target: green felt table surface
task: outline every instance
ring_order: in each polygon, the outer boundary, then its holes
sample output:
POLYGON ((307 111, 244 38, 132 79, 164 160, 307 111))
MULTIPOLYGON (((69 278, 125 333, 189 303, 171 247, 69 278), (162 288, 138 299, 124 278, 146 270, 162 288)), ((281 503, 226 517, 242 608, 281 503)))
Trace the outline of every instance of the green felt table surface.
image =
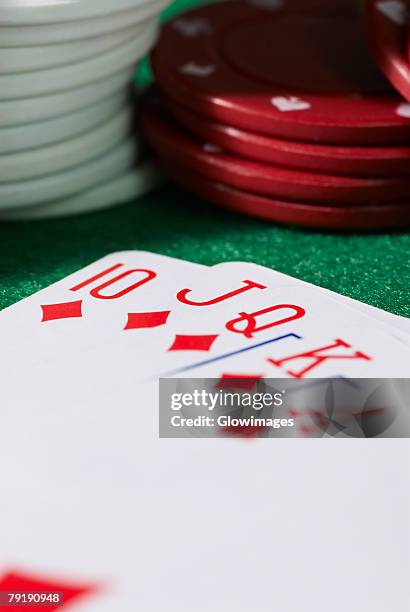
MULTIPOLYGON (((135 249, 152 251, 209 265, 225 261, 251 261, 280 271, 398 314, 410 316, 410 233, 343 234, 309 231, 266 223, 231 213, 215 207, 167 182, 154 192, 134 202, 101 212, 57 220, 0 224, 0 308, 4 308, 60 279, 91 262, 113 251, 135 249)), ((166 16, 193 4, 191 0, 179 0, 166 12, 166 16)))

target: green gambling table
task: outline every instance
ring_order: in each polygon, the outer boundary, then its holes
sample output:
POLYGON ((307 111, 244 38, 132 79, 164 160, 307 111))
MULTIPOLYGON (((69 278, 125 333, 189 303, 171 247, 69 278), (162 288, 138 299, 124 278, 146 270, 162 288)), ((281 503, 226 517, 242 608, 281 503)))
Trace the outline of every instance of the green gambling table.
MULTIPOLYGON (((216 207, 166 181, 162 186, 150 194, 133 202, 99 212, 62 219, 0 224, 1 259, 0 264, 0 308, 4 308, 111 252, 118 250, 147 250, 208 265, 226 261, 244 261, 257 263, 400 315, 410 317, 409 289, 410 235, 408 231, 389 233, 329 233, 276 225, 229 212, 216 207)), ((194 4, 191 0, 179 0, 164 14, 165 18, 194 4)), ((149 76, 146 66, 140 78, 147 80, 149 76)))

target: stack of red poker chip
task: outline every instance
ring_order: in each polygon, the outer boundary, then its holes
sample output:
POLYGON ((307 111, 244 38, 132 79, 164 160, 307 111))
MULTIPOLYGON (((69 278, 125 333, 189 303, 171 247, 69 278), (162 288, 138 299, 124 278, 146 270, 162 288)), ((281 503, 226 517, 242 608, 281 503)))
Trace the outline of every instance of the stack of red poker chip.
MULTIPOLYGON (((326 228, 361 230, 400 227, 410 222, 410 104, 392 88, 368 53, 364 19, 355 0, 253 0, 246 2, 232 0, 202 7, 179 16, 167 25, 152 56, 152 65, 160 93, 148 96, 142 111, 143 129, 167 173, 190 190, 220 205, 248 214, 278 222, 326 228)), ((368 12, 370 29, 373 33, 373 0, 369 0, 368 12)))

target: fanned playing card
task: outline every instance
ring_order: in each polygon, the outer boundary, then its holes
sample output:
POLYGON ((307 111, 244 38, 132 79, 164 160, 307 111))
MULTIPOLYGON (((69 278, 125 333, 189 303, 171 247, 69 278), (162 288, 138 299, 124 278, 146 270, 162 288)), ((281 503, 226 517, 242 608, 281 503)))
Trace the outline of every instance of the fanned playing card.
POLYGON ((84 612, 132 612, 236 610, 270 612, 273 603, 284 612, 295 612, 314 600, 316 612, 326 612, 334 599, 334 576, 341 575, 350 589, 338 591, 338 607, 356 612, 400 609, 406 583, 403 538, 391 538, 392 499, 399 509, 408 496, 407 471, 396 468, 406 465, 408 454, 406 440, 354 441, 325 447, 305 446, 311 441, 258 440, 158 439, 158 375, 201 378, 245 375, 286 377, 404 375, 409 365, 408 335, 401 321, 295 280, 251 264, 224 264, 210 269, 150 253, 114 253, 0 314, 2 374, 2 425, 0 432, 1 485, 3 504, 0 526, 0 590, 38 590, 61 593, 66 601, 57 609, 84 612), (386 482, 392 482, 388 495, 380 495, 386 482), (375 575, 383 577, 372 590, 375 575), (357 519, 346 521, 346 511, 357 519), (376 545, 378 554, 367 556, 376 545), (321 598, 316 597, 319 579, 321 598))

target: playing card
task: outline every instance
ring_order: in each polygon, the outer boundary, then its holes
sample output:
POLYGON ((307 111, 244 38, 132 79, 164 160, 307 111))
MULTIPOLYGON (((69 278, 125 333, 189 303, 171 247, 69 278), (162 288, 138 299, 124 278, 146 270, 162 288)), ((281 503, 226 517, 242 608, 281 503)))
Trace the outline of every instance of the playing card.
POLYGON ((136 342, 144 346, 144 351, 148 351, 151 344, 145 340, 148 333, 153 339, 161 333, 161 327, 166 324, 176 302, 175 294, 184 278, 194 280, 205 267, 151 253, 135 251, 111 254, 41 291, 0 312, 0 327, 2 339, 0 350, 0 362, 5 380, 24 366, 42 368, 46 362, 52 362, 61 357, 71 361, 88 347, 94 347, 118 334, 132 333, 136 342))
POLYGON ((356 310, 315 287, 251 264, 227 264, 207 271, 197 283, 180 291, 178 297, 189 315, 179 319, 177 328, 173 327, 173 341, 158 362, 164 376, 205 376, 215 378, 224 370, 229 369, 230 360, 236 358, 235 366, 237 375, 258 373, 264 376, 297 378, 342 376, 361 377, 407 377, 410 370, 409 352, 406 334, 356 310), (202 372, 198 368, 207 367, 202 372))
MULTIPOLYGON (((57 329, 37 362, 29 351, 31 362, 14 380, 4 379, 0 454, 3 507, 0 529, 0 561, 4 586, 26 583, 30 576, 73 595, 67 606, 82 612, 169 611, 271 610, 272 600, 284 612, 310 608, 325 612, 334 600, 335 576, 342 576, 349 589, 337 593, 336 610, 384 612, 389 608, 399 609, 406 597, 405 537, 392 537, 391 524, 406 533, 408 516, 400 510, 408 496, 407 473, 396 468, 407 464, 406 441, 365 442, 354 440, 327 448, 325 463, 322 448, 307 446, 308 440, 284 447, 283 440, 158 440, 158 383, 139 383, 170 369, 175 377, 251 373, 292 379, 291 371, 304 377, 361 375, 407 368, 409 354, 404 343, 392 338, 388 328, 309 287, 300 288, 295 281, 273 283, 271 272, 251 265, 229 267, 228 272, 181 266, 170 281, 146 297, 122 302, 123 296, 97 313, 100 298, 84 293, 84 312, 97 314, 90 327, 57 329), (147 314, 169 312, 164 325, 146 326, 147 314), (332 358, 332 349, 322 349, 338 339, 342 357, 332 358), (310 354, 294 360, 295 347, 310 354), (390 481, 389 495, 379 494, 390 481), (349 478, 349 496, 342 484, 349 478), (318 575, 322 594, 317 598, 318 575), (59 353, 66 340, 67 352, 59 353)), ((34 300, 35 312, 56 298, 34 300)), ((149 270, 145 253, 134 265, 149 270)), ((75 279, 81 286, 90 276, 75 279)), ((81 316, 68 321, 81 324, 81 316)))

